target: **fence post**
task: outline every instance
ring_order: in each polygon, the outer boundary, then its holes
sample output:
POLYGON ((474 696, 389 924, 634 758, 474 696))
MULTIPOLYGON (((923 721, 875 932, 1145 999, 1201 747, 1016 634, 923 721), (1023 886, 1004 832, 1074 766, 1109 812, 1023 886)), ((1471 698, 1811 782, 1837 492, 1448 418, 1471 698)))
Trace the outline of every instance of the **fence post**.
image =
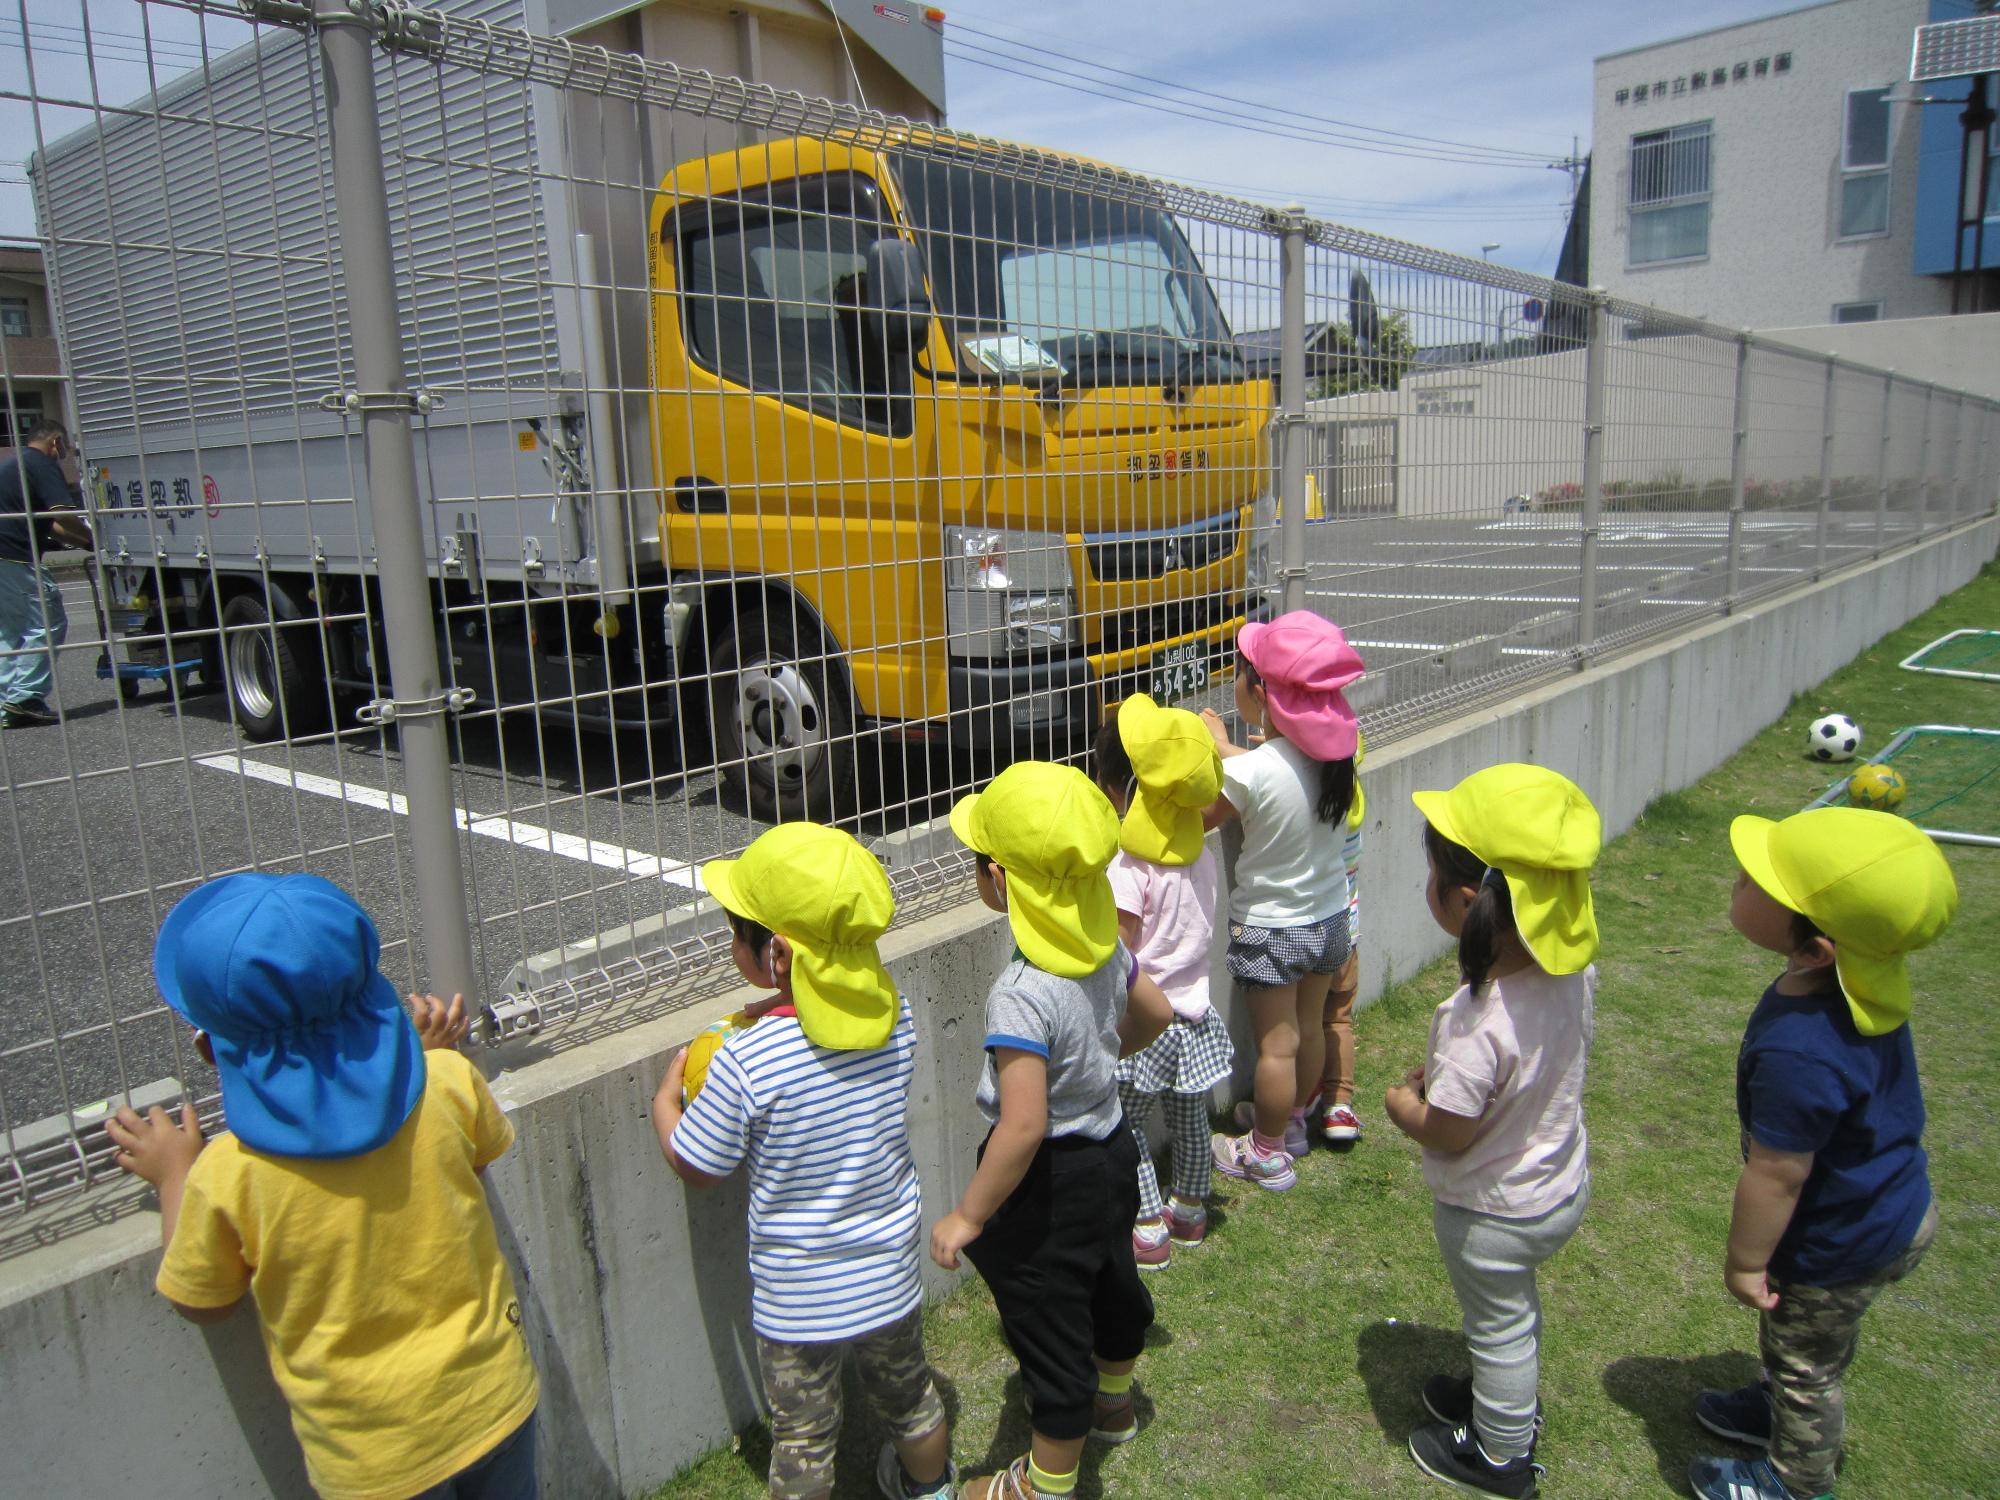
POLYGON ((1749 370, 1750 334, 1745 330, 1737 335, 1737 355, 1732 419, 1731 492, 1728 520, 1724 614, 1735 610, 1740 584, 1742 535, 1745 500, 1749 414, 1749 370))
POLYGON ((1952 461, 1949 516, 1946 523, 1947 527, 1957 524, 1963 510, 1967 487, 1965 464, 1967 455, 1966 428, 1966 396, 1962 391, 1954 397, 1955 414, 1953 428, 1952 461))
POLYGON ((313 0, 313 17, 325 82, 341 265, 345 281, 355 389, 347 394, 360 419, 380 597, 405 782, 419 934, 428 974, 414 977, 441 994, 463 993, 474 1004, 479 996, 457 836, 446 716, 449 709, 437 655, 435 615, 427 571, 411 422, 417 404, 405 376, 373 62, 373 8, 340 0, 313 0))
POLYGON ((1835 425, 1837 357, 1829 355, 1826 362, 1824 391, 1819 493, 1816 518, 1813 575, 1816 581, 1824 572, 1829 529, 1835 425))
POLYGON ((1935 384, 1927 383, 1925 387, 1919 456, 1919 477, 1916 514, 1911 534, 1912 541, 1921 539, 1925 530, 1932 479, 1933 457, 1932 413, 1935 384))
POLYGON ((1886 522, 1890 489, 1889 460, 1893 434, 1892 425, 1895 374, 1892 369, 1884 371, 1878 452, 1878 500, 1876 518, 1874 556, 1880 558, 1886 544, 1886 522))
POLYGON ((1280 410, 1278 416, 1280 443, 1279 503, 1281 515, 1279 576, 1282 580, 1282 609, 1287 612, 1306 607, 1305 523, 1306 519, 1305 226, 1304 208, 1288 205, 1276 218, 1280 236, 1280 410))
POLYGON ((1580 575, 1577 662, 1581 668, 1596 640, 1599 532, 1601 520, 1606 388, 1608 296, 1602 287, 1592 287, 1588 293, 1587 336, 1585 351, 1580 575))

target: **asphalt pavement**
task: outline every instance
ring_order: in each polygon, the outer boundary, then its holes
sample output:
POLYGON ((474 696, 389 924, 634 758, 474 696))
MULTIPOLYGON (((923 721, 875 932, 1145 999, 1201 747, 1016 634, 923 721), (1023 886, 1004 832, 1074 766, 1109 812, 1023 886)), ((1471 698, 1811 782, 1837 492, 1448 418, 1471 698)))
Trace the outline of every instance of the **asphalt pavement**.
MULTIPOLYGON (((360 730, 291 747, 241 740, 220 693, 145 684, 131 703, 94 675, 97 636, 86 585, 79 574, 64 585, 73 625, 58 671, 62 724, 0 733, 5 812, 0 818, 0 994, 0 1123, 15 1128, 168 1077, 206 1092, 213 1084, 159 1000, 149 973, 152 939, 163 913, 196 882, 231 869, 312 870, 351 888, 373 912, 385 940, 384 970, 401 986, 425 969, 415 918, 399 761, 393 736, 360 730)), ((743 845, 758 828, 723 805, 712 772, 680 772, 671 739, 615 741, 522 721, 501 732, 489 720, 463 726, 456 784, 480 973, 494 995, 521 959, 687 906, 695 897, 692 864, 743 845)), ((1484 521, 1340 520, 1308 528, 1309 601, 1344 626, 1370 666, 1362 712, 1408 722, 1496 672, 1569 657, 1575 645, 1580 537, 1576 517, 1534 515, 1484 521)), ((1599 535, 1599 636, 1659 628, 1723 598, 1726 515, 1613 517, 1599 535)), ((1811 514, 1748 516, 1739 560, 1744 590, 1794 583, 1816 563, 1811 514)), ((886 833, 942 812, 951 773, 932 766, 932 786, 870 825, 886 833)), ((1876 546, 1874 516, 1834 517, 1825 563, 1849 562, 1876 546)), ((1225 705, 1229 690, 1216 686, 1202 700, 1225 705)))

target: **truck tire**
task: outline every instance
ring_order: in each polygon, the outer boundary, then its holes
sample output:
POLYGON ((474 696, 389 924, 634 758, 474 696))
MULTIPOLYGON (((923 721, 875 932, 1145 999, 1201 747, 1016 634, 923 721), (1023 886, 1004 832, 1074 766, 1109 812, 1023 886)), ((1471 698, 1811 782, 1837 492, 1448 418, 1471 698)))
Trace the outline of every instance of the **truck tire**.
POLYGON ((806 819, 829 821, 850 815, 854 801, 854 709, 845 674, 818 633, 777 602, 758 597, 728 627, 711 652, 710 713, 718 778, 726 797, 753 818, 768 823, 806 819))
POLYGON ((311 623, 280 624, 274 631, 265 601, 247 592, 228 600, 221 613, 221 660, 233 718, 248 738, 261 742, 278 740, 289 730, 293 739, 322 727, 327 717, 327 697, 318 644, 311 623))

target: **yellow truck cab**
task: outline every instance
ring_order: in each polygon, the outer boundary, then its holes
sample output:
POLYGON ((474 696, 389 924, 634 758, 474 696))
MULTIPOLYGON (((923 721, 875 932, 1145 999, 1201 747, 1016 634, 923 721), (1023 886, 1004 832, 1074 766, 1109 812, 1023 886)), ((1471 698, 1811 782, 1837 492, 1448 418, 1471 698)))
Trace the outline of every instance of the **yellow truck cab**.
POLYGON ((861 746, 881 740, 1043 756, 1080 750, 1108 707, 1132 689, 1180 700, 1232 668, 1234 630, 1263 603, 1269 382, 1248 379, 1209 281, 1166 205, 1143 181, 1087 163, 905 132, 866 140, 785 139, 688 162, 668 175, 651 213, 656 459, 676 661, 704 663, 717 763, 763 818, 821 815, 848 800, 861 746))

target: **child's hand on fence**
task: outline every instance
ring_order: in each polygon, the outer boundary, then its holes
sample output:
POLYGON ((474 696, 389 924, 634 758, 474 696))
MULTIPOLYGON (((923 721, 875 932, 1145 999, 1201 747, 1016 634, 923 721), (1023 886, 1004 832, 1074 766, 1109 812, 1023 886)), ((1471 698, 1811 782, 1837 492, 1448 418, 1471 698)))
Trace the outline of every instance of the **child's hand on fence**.
POLYGON ((105 1126, 106 1134, 117 1148, 114 1160, 117 1166, 158 1188, 184 1180, 204 1145, 199 1119, 192 1102, 184 1102, 178 1124, 157 1104, 143 1118, 129 1105, 122 1106, 105 1126))
POLYGON ((469 1033, 471 1022, 466 1012, 463 994, 455 994, 448 1006, 435 995, 412 994, 409 998, 411 1016, 423 1048, 430 1050, 456 1047, 469 1033))
POLYGON ((980 1236, 984 1226, 975 1224, 963 1214, 955 1210, 946 1215, 934 1226, 931 1236, 930 1254, 935 1263, 946 1270, 957 1270, 960 1266, 960 1251, 980 1236))
POLYGON ((1215 740, 1219 748, 1226 749, 1230 747, 1232 742, 1226 722, 1222 718, 1213 708, 1203 708, 1199 713, 1200 718, 1215 740))

